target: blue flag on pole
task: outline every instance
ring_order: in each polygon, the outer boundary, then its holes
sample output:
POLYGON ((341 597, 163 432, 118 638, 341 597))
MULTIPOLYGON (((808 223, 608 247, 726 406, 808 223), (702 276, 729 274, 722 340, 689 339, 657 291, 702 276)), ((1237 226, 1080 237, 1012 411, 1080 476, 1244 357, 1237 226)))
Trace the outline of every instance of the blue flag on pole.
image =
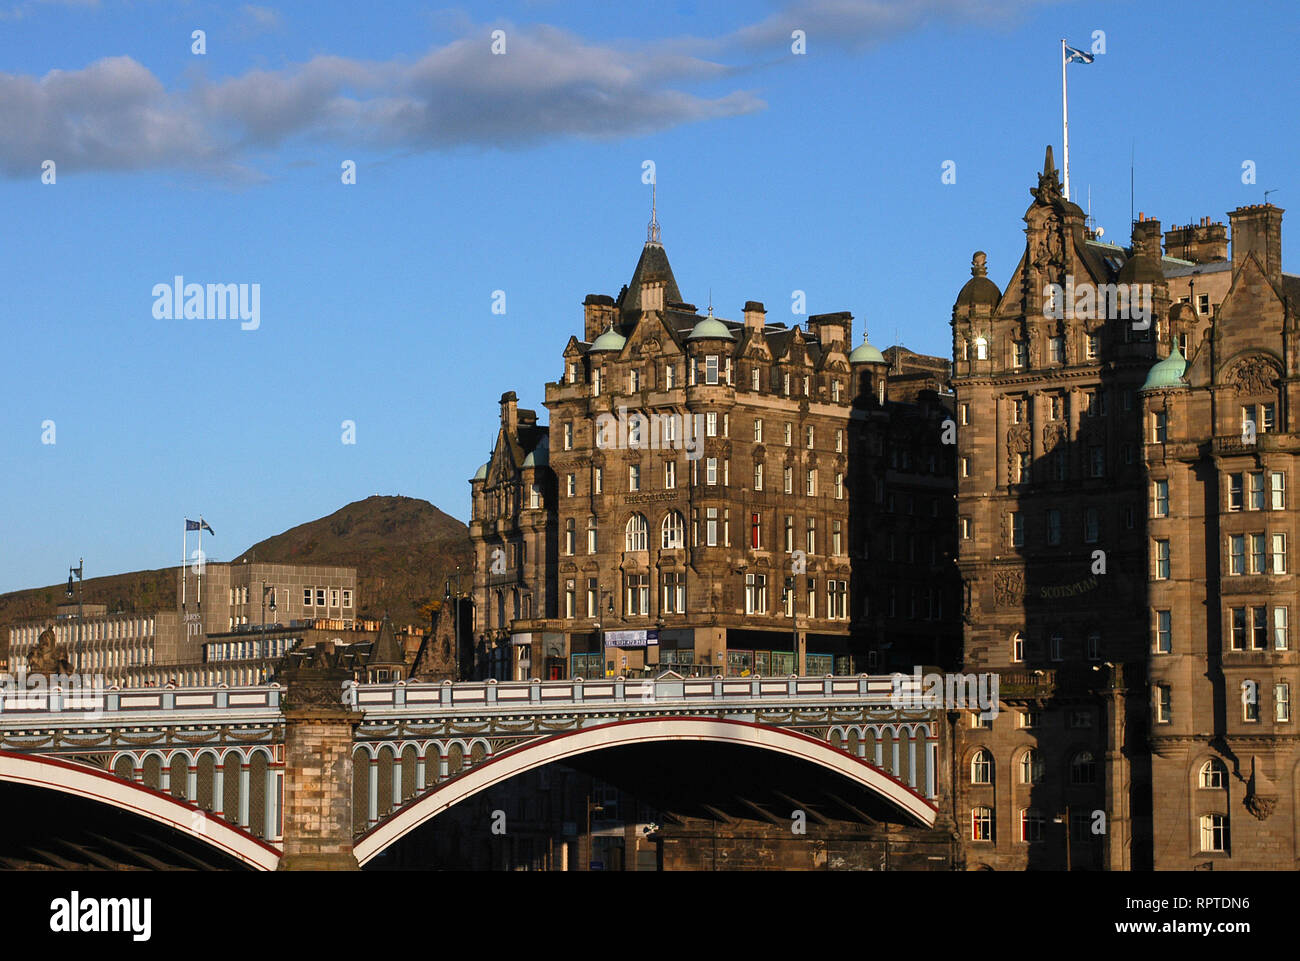
POLYGON ((1082 51, 1067 45, 1065 48, 1067 54, 1065 63, 1078 62, 1089 64, 1094 62, 1094 55, 1082 51))
POLYGON ((185 522, 185 526, 186 531, 196 531, 205 530, 211 533, 215 536, 214 532, 210 526, 201 517, 199 521, 194 521, 187 518, 185 522))

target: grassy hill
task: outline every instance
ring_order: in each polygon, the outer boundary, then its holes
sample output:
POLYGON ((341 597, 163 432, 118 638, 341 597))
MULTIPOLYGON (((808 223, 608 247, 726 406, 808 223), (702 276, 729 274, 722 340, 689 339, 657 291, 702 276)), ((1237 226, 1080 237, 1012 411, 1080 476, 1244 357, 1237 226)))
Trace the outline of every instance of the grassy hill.
MULTIPOLYGON (((420 498, 376 495, 346 506, 332 514, 262 540, 234 559, 279 563, 307 563, 356 567, 358 572, 359 616, 379 618, 387 610, 396 625, 427 625, 430 607, 442 599, 446 578, 460 564, 466 591, 471 585, 472 555, 467 526, 420 498)), ((87 579, 83 586, 85 603, 105 603, 110 611, 141 611, 174 608, 177 602, 177 579, 175 568, 124 573, 87 579)), ((65 595, 67 582, 0 595, 0 646, 8 647, 8 626, 15 620, 50 614, 65 595)))
POLYGON ((233 560, 237 563, 243 561, 350 566, 358 569, 359 617, 381 617, 386 610, 396 624, 428 625, 428 604, 442 599, 446 577, 460 564, 464 576, 462 584, 467 591, 471 585, 472 555, 467 526, 425 501, 407 496, 374 496, 351 504, 326 517, 303 524, 257 543, 233 560))

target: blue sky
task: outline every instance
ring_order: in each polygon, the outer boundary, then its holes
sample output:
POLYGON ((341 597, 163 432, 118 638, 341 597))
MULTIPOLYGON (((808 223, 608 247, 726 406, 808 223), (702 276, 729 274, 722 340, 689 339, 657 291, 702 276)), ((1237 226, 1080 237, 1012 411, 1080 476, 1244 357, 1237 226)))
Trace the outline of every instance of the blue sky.
MULTIPOLYGON (((650 208, 642 161, 655 161, 663 240, 685 298, 736 320, 745 299, 765 301, 771 319, 792 323, 791 291, 806 290, 809 313, 849 309, 877 344, 948 354, 950 309, 976 248, 987 251, 991 279, 1004 284, 1022 248, 1022 215, 1047 143, 1060 146, 1059 38, 1086 49, 1103 30, 1106 54, 1070 70, 1073 195, 1116 240, 1128 240, 1130 151, 1136 156, 1136 207, 1172 226, 1262 200, 1296 206, 1295 15, 1289 4, 1154 4, 928 0, 896 4, 845 0, 641 5, 533 0, 447 8, 417 4, 236 3, 0 0, 0 203, 5 211, 3 297, 7 368, 0 390, 0 591, 58 582, 83 554, 88 576, 177 563, 182 518, 203 514, 218 535, 204 543, 222 560, 265 537, 375 493, 415 495, 467 520, 468 479, 490 451, 503 390, 538 410, 589 292, 616 294, 636 264, 650 208), (260 284, 260 328, 244 331, 236 320, 155 319, 153 287, 181 274, 190 282, 260 284), (791 53, 791 30, 806 32, 806 54, 791 53), (357 183, 340 183, 344 160, 357 163, 357 183), (55 160, 56 183, 41 183, 42 161, 55 160), (505 54, 491 54, 492 30, 504 30, 505 54), (342 421, 355 421, 356 444, 342 444, 342 421), (194 29, 205 30, 206 53, 192 53, 194 29), (506 314, 492 313, 494 290, 505 290, 506 314), (956 183, 941 183, 944 161, 956 163, 956 183), (1241 182, 1245 160, 1255 162, 1256 184, 1241 182)), ((1284 226, 1284 270, 1298 270, 1292 229, 1284 226)))

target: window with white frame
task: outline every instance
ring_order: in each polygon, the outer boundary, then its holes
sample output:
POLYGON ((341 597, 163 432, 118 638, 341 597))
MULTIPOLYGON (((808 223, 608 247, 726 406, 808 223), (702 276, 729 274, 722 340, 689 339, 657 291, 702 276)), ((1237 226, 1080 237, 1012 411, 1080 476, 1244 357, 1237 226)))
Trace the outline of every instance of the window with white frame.
POLYGON ((993 813, 991 808, 981 806, 972 809, 971 841, 993 841, 993 813))
POLYGON ((986 749, 980 749, 973 755, 971 763, 971 784, 991 784, 993 766, 992 757, 986 749))
POLYGON ((1157 723, 1164 724, 1171 723, 1172 717, 1172 688, 1166 684, 1157 684, 1154 691, 1155 719, 1157 723))
POLYGON ((1226 773, 1226 766, 1218 759, 1212 758, 1205 761, 1199 771, 1198 781, 1200 789, 1222 789, 1225 783, 1226 773))
POLYGON ((1170 544, 1168 540, 1155 540, 1153 544, 1154 552, 1154 568, 1153 575, 1155 579, 1162 580, 1170 579, 1170 544))
POLYGON ((684 519, 679 511, 671 511, 664 517, 661 527, 661 544, 663 549, 677 549, 684 546, 684 519))
POLYGON ((625 533, 625 551, 643 551, 647 549, 648 531, 647 519, 641 513, 634 513, 627 523, 625 533))
POLYGON ((705 385, 715 385, 719 383, 719 357, 715 355, 710 355, 705 357, 705 385))
POLYGON ((1221 853, 1227 851, 1227 820, 1225 815, 1215 813, 1202 815, 1200 819, 1200 829, 1201 851, 1208 853, 1221 853))
POLYGON ((1029 749, 1021 755, 1019 765, 1021 784, 1034 784, 1041 780, 1044 772, 1044 768, 1040 753, 1035 749, 1029 749))

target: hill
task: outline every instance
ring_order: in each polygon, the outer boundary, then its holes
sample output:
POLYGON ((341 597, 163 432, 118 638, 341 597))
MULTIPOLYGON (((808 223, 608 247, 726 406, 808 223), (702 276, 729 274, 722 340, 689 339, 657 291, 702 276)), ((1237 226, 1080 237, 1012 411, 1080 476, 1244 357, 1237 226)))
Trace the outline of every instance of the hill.
POLYGON ((467 526, 426 501, 409 497, 376 495, 348 505, 333 514, 298 526, 259 542, 234 559, 235 564, 242 561, 350 566, 358 569, 359 616, 378 618, 387 610, 396 625, 412 624, 428 626, 428 604, 442 599, 446 577, 461 565, 464 590, 471 588, 472 555, 467 526))
MULTIPOLYGON (((299 525, 257 543, 233 560, 287 563, 309 563, 357 567, 360 618, 380 618, 386 610, 396 625, 428 626, 430 607, 441 601, 447 576, 460 564, 465 591, 472 587, 472 555, 467 526, 420 498, 377 495, 349 504, 329 516, 299 525)), ((85 603, 105 603, 110 611, 144 611, 175 608, 178 599, 175 567, 88 578, 82 587, 85 603)), ((0 648, 8 647, 8 626, 15 620, 48 614, 64 599, 66 583, 0 594, 0 648)))

